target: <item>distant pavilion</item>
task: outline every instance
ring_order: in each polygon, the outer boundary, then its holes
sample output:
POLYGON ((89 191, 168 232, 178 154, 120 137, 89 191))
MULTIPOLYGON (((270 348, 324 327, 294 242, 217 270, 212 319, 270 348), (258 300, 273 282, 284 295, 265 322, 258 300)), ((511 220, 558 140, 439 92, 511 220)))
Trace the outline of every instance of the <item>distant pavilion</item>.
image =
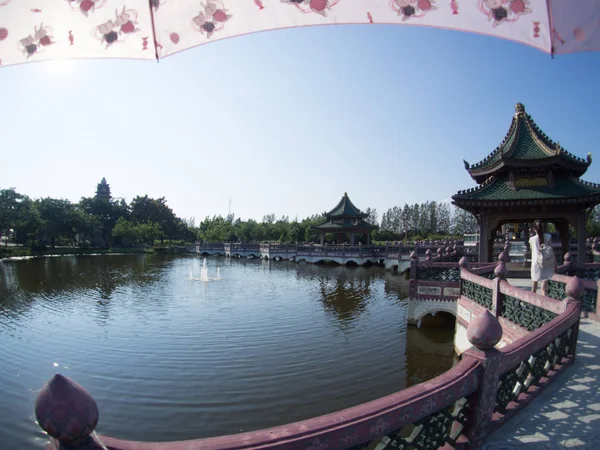
POLYGON ((325 241, 325 234, 330 233, 335 234, 335 239, 337 243, 343 243, 349 239, 351 245, 355 245, 355 237, 362 234, 366 235, 367 245, 370 245, 370 232, 378 227, 369 223, 365 220, 368 216, 368 214, 361 212, 350 200, 346 192, 336 206, 329 212, 324 213, 326 220, 323 224, 313 227, 320 232, 320 242, 322 246, 325 241))
POLYGON ((480 236, 479 261, 490 261, 493 254, 493 241, 504 223, 531 223, 536 219, 553 223, 560 235, 563 253, 568 250, 569 224, 576 230, 579 253, 585 251, 585 227, 588 212, 600 203, 600 186, 580 179, 591 163, 591 153, 584 159, 575 156, 550 139, 535 123, 522 104, 517 102, 514 116, 508 132, 500 145, 479 163, 472 165, 464 161, 466 169, 479 186, 459 192, 452 197, 453 204, 475 215, 478 220, 480 236))

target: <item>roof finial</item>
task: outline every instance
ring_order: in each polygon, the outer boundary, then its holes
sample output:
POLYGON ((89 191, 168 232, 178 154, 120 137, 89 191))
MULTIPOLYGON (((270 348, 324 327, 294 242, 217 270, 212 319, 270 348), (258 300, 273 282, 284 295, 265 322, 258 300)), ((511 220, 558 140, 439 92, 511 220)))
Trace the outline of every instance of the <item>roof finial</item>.
POLYGON ((348 197, 348 195, 346 191, 344 193, 344 197, 348 197))
POLYGON ((519 102, 519 103, 516 104, 515 109, 516 114, 526 113, 525 112, 525 108, 523 104, 519 102))

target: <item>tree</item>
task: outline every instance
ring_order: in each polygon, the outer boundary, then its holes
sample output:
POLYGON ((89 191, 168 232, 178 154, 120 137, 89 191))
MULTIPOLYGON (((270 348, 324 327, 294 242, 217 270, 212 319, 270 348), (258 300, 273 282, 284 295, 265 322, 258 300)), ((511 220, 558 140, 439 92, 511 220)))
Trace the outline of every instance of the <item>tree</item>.
POLYGON ((134 224, 127 220, 122 217, 120 217, 117 221, 113 229, 113 236, 120 241, 123 246, 128 247, 131 245, 135 245, 140 239, 139 231, 134 224))
POLYGON ((39 199, 35 201, 36 206, 39 211, 41 219, 43 223, 41 231, 41 240, 45 243, 49 243, 53 248, 58 240, 63 240, 69 243, 75 240, 75 236, 80 225, 79 220, 81 217, 77 212, 77 208, 69 200, 48 198, 39 199))
POLYGON ((365 220, 369 223, 373 225, 378 225, 378 214, 376 209, 375 208, 371 209, 369 206, 365 211, 365 215, 366 213, 368 215, 366 219, 365 220))
POLYGON ((150 222, 160 225, 162 231, 160 237, 162 243, 165 238, 170 239, 176 238, 179 230, 179 226, 177 218, 173 211, 168 206, 165 197, 154 199, 146 196, 136 196, 131 202, 130 206, 132 222, 139 224, 150 222))
POLYGON ((473 233, 477 232, 478 228, 477 221, 475 217, 470 213, 458 207, 454 207, 454 211, 452 217, 452 232, 457 235, 461 235, 467 233, 473 233))
POLYGON ((450 205, 447 203, 439 203, 437 206, 437 228, 436 232, 439 234, 450 234, 451 230, 451 214, 450 205))
POLYGON ((83 211, 89 215, 94 216, 94 221, 97 225, 96 231, 100 234, 103 246, 107 247, 110 246, 112 231, 117 221, 122 217, 128 220, 129 216, 129 208, 126 202, 122 199, 117 200, 111 199, 109 200, 95 197, 91 198, 84 197, 79 201, 79 206, 83 211))
POLYGON ((18 204, 16 218, 14 226, 16 241, 21 244, 25 245, 35 241, 43 224, 40 214, 34 202, 28 196, 22 196, 21 200, 18 204))
POLYGON ((273 224, 275 221, 275 214, 268 214, 264 216, 263 215, 262 223, 271 224, 273 224))
POLYGON ((19 207, 19 204, 22 200, 22 195, 17 193, 15 188, 9 188, 0 190, 0 244, 2 236, 6 236, 6 243, 8 243, 8 235, 10 230, 14 228, 17 218, 17 211, 19 207))

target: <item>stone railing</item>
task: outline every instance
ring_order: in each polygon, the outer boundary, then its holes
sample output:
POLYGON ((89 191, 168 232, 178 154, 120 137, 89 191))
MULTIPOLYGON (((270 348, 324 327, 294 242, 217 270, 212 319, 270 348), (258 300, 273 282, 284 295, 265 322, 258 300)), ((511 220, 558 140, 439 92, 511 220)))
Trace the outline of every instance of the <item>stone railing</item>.
MULTIPOLYGON (((431 252, 427 253, 426 259, 420 261, 416 259, 416 252, 412 252, 411 257, 410 277, 409 286, 409 299, 414 300, 434 300, 455 301, 460 295, 460 284, 461 278, 460 267, 469 266, 472 272, 484 276, 493 277, 493 273, 496 266, 496 263, 477 263, 469 262, 469 257, 463 256, 459 262, 437 262, 440 258, 433 258, 431 252)), ((456 260, 460 254, 456 251, 451 251, 447 256, 448 261, 456 260)))
POLYGON ((271 252, 295 254, 299 256, 312 256, 320 254, 333 254, 337 257, 363 257, 387 259, 402 259, 414 252, 420 258, 429 258, 433 261, 457 261, 465 250, 464 246, 448 241, 444 247, 439 244, 376 245, 357 245, 353 246, 343 245, 288 244, 256 243, 197 243, 189 249, 198 253, 237 253, 267 253, 271 252))
POLYGON ((312 256, 335 257, 344 257, 348 258, 355 257, 359 258, 364 257, 372 257, 374 254, 372 246, 315 246, 305 246, 297 245, 297 256, 312 256))
POLYGON ((260 244, 256 243, 257 244, 249 243, 251 244, 243 243, 223 243, 225 251, 229 253, 240 252, 254 252, 259 253, 260 244))
MULTIPOLYGON (((500 260, 494 272, 495 278, 490 280, 469 272, 465 267, 461 267, 461 296, 459 302, 459 322, 468 321, 467 336, 473 345, 473 330, 476 326, 495 334, 494 345, 503 340, 502 348, 489 350, 486 363, 490 364, 489 377, 484 378, 481 389, 488 392, 485 410, 492 414, 491 428, 496 428, 532 399, 574 360, 581 308, 581 299, 584 293, 584 282, 577 277, 569 278, 562 299, 553 299, 512 286, 504 279, 507 271, 504 262, 500 260), (473 314, 476 318, 471 320, 473 314)), ((471 348, 463 353, 463 357, 472 356, 475 350, 471 348)))
POLYGON ((78 450, 207 450, 262 449, 343 450, 408 448, 421 449, 456 448, 479 448, 488 433, 525 405, 574 361, 580 314, 580 299, 585 288, 577 276, 570 279, 565 289, 566 299, 559 301, 516 288, 504 281, 506 269, 502 260, 495 269, 496 278, 491 280, 469 272, 463 260, 461 270, 461 299, 480 309, 480 313, 468 321, 467 336, 473 347, 465 351, 460 362, 449 371, 429 381, 361 405, 323 416, 273 428, 220 437, 176 442, 152 443, 128 441, 93 434, 99 414, 95 400, 83 387, 61 375, 55 375, 39 392, 35 407, 36 420, 52 439, 47 449, 78 450), (514 326, 524 330, 524 335, 500 348, 496 348, 506 330, 514 326))
MULTIPOLYGON (((428 252, 435 261, 439 255, 439 250, 442 249, 442 256, 447 256, 449 246, 452 254, 455 252, 462 256, 468 256, 471 262, 478 261, 479 246, 465 246, 462 242, 449 240, 437 242, 424 242, 401 244, 375 245, 361 246, 364 250, 369 249, 373 256, 379 256, 384 258, 401 259, 414 251, 420 259, 426 257, 428 252)), ((276 246, 287 248, 286 253, 292 253, 302 248, 310 247, 347 248, 347 245, 328 245, 322 246, 310 244, 232 243, 196 243, 194 247, 189 247, 189 251, 216 253, 233 250, 248 252, 253 252, 260 248, 267 249, 270 245, 271 251, 275 251, 276 246)), ((593 243, 591 241, 586 244, 586 262, 600 262, 600 241, 593 243)), ((500 240, 494 243, 492 259, 497 260, 502 251, 508 254, 508 242, 500 240)), ((560 243, 553 243, 558 262, 562 262, 562 247, 560 243)), ((577 261, 577 245, 571 245, 568 253, 573 261, 577 261)), ((440 262, 444 258, 438 258, 440 262)))
MULTIPOLYGON (((497 265, 494 271, 495 279, 488 279, 474 274, 462 267, 461 272, 461 299, 473 302, 491 312, 500 322, 504 330, 515 331, 521 331, 520 335, 524 335, 528 332, 533 331, 552 320, 565 311, 566 305, 563 301, 536 294, 510 285, 505 279, 507 271, 505 264, 501 261, 497 265)), ((573 278, 579 285, 583 295, 584 283, 577 278, 573 278)))
POLYGON ((578 277, 582 280, 584 291, 582 297, 582 311, 585 316, 600 322, 600 316, 598 313, 598 300, 600 281, 600 264, 596 263, 579 263, 574 261, 570 253, 567 253, 564 257, 564 263, 558 267, 552 278, 542 285, 544 295, 554 299, 560 299, 564 297, 566 286, 574 275, 578 277))
POLYGON ((224 253, 225 248, 225 244, 223 243, 212 243, 204 244, 196 243, 195 246, 195 250, 197 253, 208 252, 217 252, 224 253))

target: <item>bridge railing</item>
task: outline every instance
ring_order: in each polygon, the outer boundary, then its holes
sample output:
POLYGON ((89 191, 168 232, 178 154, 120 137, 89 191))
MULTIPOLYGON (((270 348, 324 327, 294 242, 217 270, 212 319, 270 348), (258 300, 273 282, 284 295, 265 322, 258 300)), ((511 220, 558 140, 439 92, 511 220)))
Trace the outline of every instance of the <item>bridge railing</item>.
POLYGON ((552 278, 542 285, 543 293, 550 298, 559 299, 564 297, 567 283, 575 276, 581 279, 584 287, 584 292, 582 298, 582 310, 586 316, 596 321, 600 321, 600 314, 598 314, 598 306, 599 302, 598 297, 600 293, 600 264, 591 262, 581 263, 574 261, 571 254, 567 253, 564 257, 564 262, 556 271, 552 278))
POLYGON ((202 253, 203 251, 206 252, 213 252, 217 251, 220 252, 224 252, 225 244, 223 243, 196 243, 195 247, 196 251, 202 253))
MULTIPOLYGON (((467 309, 479 312, 477 318, 469 324, 467 335, 474 327, 488 330, 486 341, 500 342, 503 334, 513 334, 512 342, 495 352, 487 355, 491 369, 487 370, 481 389, 487 393, 488 402, 485 407, 492 424, 472 433, 479 435, 499 426, 517 411, 523 407, 574 360, 581 307, 581 299, 584 293, 584 283, 577 276, 569 279, 561 299, 553 299, 511 285, 504 280, 507 271, 503 260, 496 266, 494 279, 488 279, 472 273, 465 267, 461 268, 461 296, 459 302, 459 311, 469 302, 476 303, 467 309), (521 333, 513 333, 517 328, 521 333)), ((474 348, 464 352, 463 356, 476 356, 474 348)))
POLYGON ((234 253, 238 252, 245 253, 251 252, 258 253, 260 250, 260 244, 256 243, 224 243, 224 248, 226 252, 230 253, 234 253))

